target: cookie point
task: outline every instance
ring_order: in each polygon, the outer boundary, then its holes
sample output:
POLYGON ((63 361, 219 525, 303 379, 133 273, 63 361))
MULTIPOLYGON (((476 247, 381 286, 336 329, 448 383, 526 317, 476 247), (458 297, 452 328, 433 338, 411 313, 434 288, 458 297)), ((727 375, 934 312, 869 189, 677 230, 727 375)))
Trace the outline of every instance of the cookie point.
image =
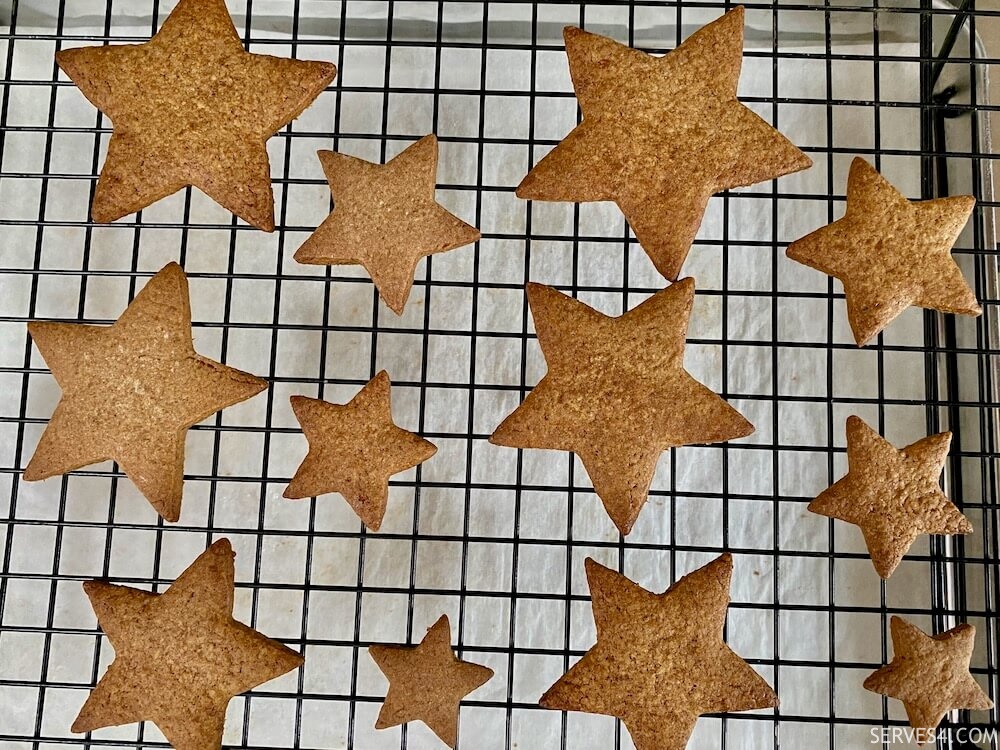
POLYGON ((528 282, 525 287, 525 292, 529 303, 529 307, 533 307, 539 303, 544 296, 558 295, 563 296, 561 292, 550 286, 536 282, 528 282))
POLYGON ((215 554, 225 554, 227 553, 235 557, 235 555, 230 540, 224 537, 215 541, 214 543, 207 549, 215 554))
POLYGON ((848 432, 856 431, 867 427, 867 423, 859 416, 853 414, 848 416, 846 423, 846 427, 848 432))
POLYGON ((98 590, 103 586, 102 582, 95 580, 88 580, 83 583, 82 587, 85 593, 89 596, 98 590))
POLYGON ((588 576, 597 571, 607 569, 607 568, 595 559, 591 557, 587 557, 585 560, 585 571, 588 576))
POLYGON ((290 406, 294 409, 298 406, 303 406, 315 399, 302 395, 296 394, 289 397, 290 406))
POLYGON ((24 469, 21 476, 23 480, 31 482, 35 481, 39 481, 45 478, 44 473, 36 467, 33 459, 24 469))
POLYGON ((428 628, 428 632, 441 627, 448 628, 450 632, 450 622, 449 618, 447 614, 443 614, 428 628))
POLYGON ((182 268, 178 262, 174 261, 170 261, 160 269, 160 273, 168 272, 171 273, 184 273, 182 268))
POLYGON ((958 635, 962 634, 969 633, 974 636, 976 631, 975 626, 968 623, 961 623, 951 630, 952 634, 958 635))
POLYGON ((724 580, 722 585, 728 589, 728 579, 730 579, 733 571, 733 558, 730 552, 725 552, 703 567, 716 571, 724 580))
POLYGON ((325 80, 326 83, 329 83, 336 77, 337 71, 336 65, 330 62, 324 61, 319 63, 319 67, 321 78, 325 80))
POLYGON ((888 580, 898 565, 898 562, 886 561, 878 561, 872 560, 872 563, 877 573, 882 580, 888 580))

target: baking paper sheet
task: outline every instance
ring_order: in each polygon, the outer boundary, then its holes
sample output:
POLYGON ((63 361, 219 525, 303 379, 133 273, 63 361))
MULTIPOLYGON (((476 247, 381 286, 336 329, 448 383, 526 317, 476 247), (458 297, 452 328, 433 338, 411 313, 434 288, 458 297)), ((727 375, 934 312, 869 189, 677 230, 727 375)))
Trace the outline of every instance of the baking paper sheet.
MULTIPOLYGON (((23 367, 33 266, 39 266, 34 317, 109 322, 128 303, 133 259, 141 278, 180 257, 189 273, 197 350, 275 381, 270 393, 223 411, 221 429, 197 429, 188 436, 186 501, 180 524, 162 526, 128 480, 103 477, 110 463, 68 479, 18 485, 3 622, 0 640, 0 735, 35 735, 39 680, 59 684, 45 690, 39 729, 48 738, 65 737, 94 677, 95 620, 78 581, 103 575, 136 585, 171 581, 216 535, 228 535, 237 551, 237 617, 305 652, 306 666, 231 704, 224 744, 266 747, 348 748, 351 693, 357 693, 352 741, 360 749, 400 747, 400 731, 372 728, 387 684, 367 654, 350 642, 417 640, 443 611, 470 658, 497 671, 462 711, 461 747, 516 748, 575 748, 611 748, 616 724, 609 718, 530 709, 565 668, 564 648, 580 653, 595 640, 582 562, 589 554, 657 592, 716 554, 689 548, 736 549, 728 643, 779 688, 784 716, 881 720, 882 700, 860 688, 868 666, 882 662, 881 617, 873 612, 828 612, 828 605, 879 607, 879 579, 862 556, 831 561, 827 553, 863 553, 856 529, 805 513, 805 502, 845 470, 842 453, 829 464, 828 435, 842 448, 845 416, 855 412, 876 425, 879 377, 885 385, 885 435, 902 445, 926 434, 922 314, 910 309, 890 327, 884 340, 913 350, 877 352, 812 345, 851 342, 842 299, 833 300, 833 330, 827 330, 828 299, 794 295, 827 290, 828 278, 779 256, 773 274, 773 237, 784 244, 827 222, 829 189, 842 196, 853 149, 872 149, 877 115, 883 149, 918 149, 918 108, 824 105, 823 99, 917 102, 919 68, 891 57, 919 53, 916 44, 882 40, 877 93, 871 61, 837 60, 829 92, 824 60, 784 58, 774 74, 772 57, 747 56, 740 94, 817 103, 750 104, 800 146, 839 147, 844 153, 815 153, 813 170, 781 179, 777 205, 769 182, 713 201, 684 271, 698 282, 685 365, 756 424, 756 434, 729 447, 683 447, 663 456, 648 504, 623 547, 579 463, 562 452, 525 451, 518 481, 517 451, 488 445, 486 436, 519 401, 522 363, 529 388, 544 374, 544 363, 533 337, 522 353, 523 279, 577 288, 581 299, 607 313, 621 313, 626 296, 587 288, 629 286, 628 307, 664 284, 638 246, 586 238, 625 238, 625 220, 612 204, 532 204, 515 199, 511 189, 550 145, 528 152, 531 55, 522 49, 446 47, 437 59, 432 45, 392 47, 389 85, 415 92, 385 94, 384 3, 349 3, 348 44, 337 82, 344 92, 328 91, 293 125, 294 137, 270 140, 272 171, 295 182, 275 189, 284 232, 227 231, 230 215, 195 192, 185 233, 183 193, 143 211, 144 226, 83 227, 94 164, 94 139, 95 111, 72 86, 58 88, 50 115, 53 42, 43 7, 34 11, 37 27, 20 26, 10 77, 40 85, 11 87, 8 125, 41 127, 6 132, 3 171, 41 175, 49 120, 55 128, 45 198, 39 176, 0 181, 0 218, 25 222, 0 226, 0 356, 4 367, 23 367), (294 264, 291 254, 330 208, 315 149, 331 147, 334 122, 340 123, 340 151, 378 161, 382 117, 387 116, 387 158, 433 128, 435 106, 441 146, 439 197, 452 212, 479 225, 487 239, 420 264, 412 297, 402 318, 373 303, 372 287, 361 271, 342 269, 327 283, 324 269, 294 264), (392 375, 395 417, 403 426, 433 434, 440 452, 420 469, 397 476, 382 532, 357 539, 358 521, 336 495, 295 504, 279 496, 307 449, 287 402, 296 392, 346 401, 370 375, 373 366, 392 375), (435 63, 440 64, 441 97, 433 97, 435 63), (364 591, 356 621, 359 568, 364 591), (529 210, 533 240, 524 241, 529 210)), ((2 422, 4 466, 25 465, 59 394, 37 351, 31 353, 32 374, 0 373, 0 414, 15 418, 26 398, 25 450, 16 457, 16 423, 2 422)), ((580 18, 577 7, 539 8, 538 28, 554 45, 537 53, 536 92, 572 91, 557 29, 580 18)), ((884 589, 889 606, 929 607, 930 566, 907 561, 884 589)), ((543 95, 535 101, 533 136, 555 142, 576 122, 573 97, 543 95)), ((395 39, 434 40, 436 4, 396 3, 395 39)), ((675 11, 644 7, 635 21, 637 44, 673 46, 675 11)), ((772 747, 774 724, 733 715, 724 725, 728 748, 772 747)), ((289 39, 288 2, 254 2, 253 38, 289 39)), ((148 2, 117 3, 111 37, 149 36, 148 2)), ((476 37, 483 21, 479 4, 448 4, 444 39, 476 37)), ((777 733, 786 748, 825 745, 828 726, 782 718, 777 733)), ((338 4, 303 3, 300 34, 336 34, 338 4)), ((490 41, 531 32, 522 10, 490 5, 490 41)), ((910 196, 919 195, 919 160, 885 155, 882 172, 910 196)), ((66 33, 103 35, 103 1, 80 4, 66 33)), ((627 39, 623 8, 588 8, 587 27, 627 39)), ((781 52, 823 53, 822 42, 792 20, 781 52)), ((770 51, 768 13, 749 12, 748 51, 770 51)), ((718 748, 723 722, 703 718, 690 747, 718 748)), ((836 726, 838 746, 859 747, 870 741, 869 724, 836 726)), ((94 732, 95 739, 133 745, 139 729, 135 725, 94 732)), ((425 726, 407 729, 407 748, 439 747, 425 726)), ((336 60, 338 47, 305 43, 296 56, 336 60)), ((872 53, 848 28, 836 52, 864 56, 872 53)), ((717 11, 684 9, 685 36, 717 11)), ((288 55, 287 45, 260 44, 250 49, 288 55)), ((145 725, 143 742, 163 740, 153 724, 145 725)), ((98 675, 113 654, 102 639, 98 675)), ((2 750, 28 746, 0 740, 2 750)))

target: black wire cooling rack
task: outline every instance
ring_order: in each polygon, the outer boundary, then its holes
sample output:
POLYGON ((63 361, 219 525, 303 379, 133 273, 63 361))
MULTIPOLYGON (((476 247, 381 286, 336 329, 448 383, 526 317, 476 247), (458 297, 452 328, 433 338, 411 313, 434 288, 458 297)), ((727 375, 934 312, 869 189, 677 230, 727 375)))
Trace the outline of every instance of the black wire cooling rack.
MULTIPOLYGON (((594 640, 582 563, 591 554, 655 590, 728 548, 736 564, 727 638, 780 693, 780 710, 702 719, 691 747, 899 747, 879 731, 906 725, 899 704, 862 691, 863 676, 888 659, 887 618, 897 612, 936 632, 966 621, 978 627, 974 672, 995 700, 1000 693, 996 602, 1000 593, 996 477, 997 254, 994 238, 986 72, 1000 63, 978 45, 977 25, 1000 15, 986 0, 826 0, 822 2, 749 2, 742 99, 811 154, 813 171, 714 198, 687 268, 700 286, 687 349, 689 367, 758 425, 753 437, 729 445, 674 450, 663 459, 641 522, 627 540, 614 533, 580 466, 565 454, 496 448, 485 439, 543 372, 522 292, 527 279, 552 283, 616 315, 663 285, 613 207, 527 204, 514 198, 513 185, 575 123, 576 111, 562 50, 561 27, 575 23, 653 52, 664 52, 730 6, 710 0, 605 3, 397 2, 239 0, 228 3, 249 50, 335 61, 339 78, 302 117, 270 141, 278 229, 270 236, 236 222, 195 191, 186 191, 109 227, 90 223, 87 210, 111 127, 57 70, 52 56, 60 47, 147 40, 174 4, 155 0, 1 0, 0 7, 0 434, 0 749, 163 745, 155 726, 136 725, 73 736, 68 726, 112 655, 83 597, 80 582, 97 576, 161 591, 214 537, 226 535, 237 549, 237 616, 306 654, 306 666, 231 703, 225 744, 244 748, 436 747, 422 726, 374 732, 384 684, 365 652, 371 642, 415 642, 442 611, 450 614, 459 654, 495 668, 497 675, 463 707, 460 746, 470 748, 630 748, 626 732, 611 719, 541 710, 536 699, 594 640), (189 435, 184 515, 178 524, 163 524, 111 463, 32 485, 19 478, 59 393, 24 331, 31 318, 111 322, 149 276, 170 260, 179 260, 190 275, 198 350, 270 379, 272 389, 197 426, 189 435), (864 351, 849 340, 840 285, 783 258, 788 241, 840 215, 848 162, 858 153, 870 159, 915 198, 973 192, 980 202, 956 253, 986 311, 975 321, 910 310, 864 351), (484 232, 480 243, 424 262, 402 318, 381 306, 367 278, 353 270, 297 266, 290 256, 331 205, 314 152, 327 147, 382 161, 429 131, 441 138, 440 199, 484 232), (976 526, 974 535, 917 544, 888 584, 879 583, 853 530, 804 512, 806 502, 844 471, 844 418, 858 412, 899 445, 943 428, 955 432, 946 488, 976 526), (391 373, 398 419, 440 446, 435 459, 395 480, 383 531, 369 534, 335 496, 293 503, 279 497, 305 448, 286 403, 293 392, 344 400, 382 367, 391 373)), ((991 730, 1000 726, 996 712, 950 715, 943 726, 991 730)), ((969 748, 952 732, 938 746, 969 748)))

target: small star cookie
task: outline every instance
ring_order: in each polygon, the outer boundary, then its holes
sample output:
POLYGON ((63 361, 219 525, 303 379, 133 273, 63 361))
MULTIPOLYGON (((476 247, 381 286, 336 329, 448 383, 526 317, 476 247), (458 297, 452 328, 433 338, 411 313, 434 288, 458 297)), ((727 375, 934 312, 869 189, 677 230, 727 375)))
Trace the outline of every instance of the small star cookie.
POLYGON ((438 145, 434 134, 420 139, 384 165, 329 151, 319 151, 319 157, 335 200, 335 209, 295 253, 295 260, 302 264, 336 265, 362 264, 367 270, 381 297, 396 314, 402 313, 410 293, 417 264, 424 257, 476 242, 481 233, 446 210, 435 198, 438 145))
POLYGON ((930 636, 899 616, 892 616, 890 625, 894 656, 890 663, 871 674, 863 683, 867 690, 903 701, 910 725, 917 730, 919 745, 933 740, 934 730, 948 712, 958 709, 987 710, 993 708, 993 702, 970 674, 969 667, 974 648, 975 628, 965 623, 936 636, 930 636))
POLYGON ((33 321, 27 325, 29 333, 62 390, 62 396, 22 477, 29 481, 45 479, 110 459, 115 460, 165 521, 178 521, 181 508, 186 430, 223 408, 250 398, 268 387, 264 380, 200 356, 193 349, 188 281, 179 265, 170 262, 147 283, 117 321, 109 327, 71 323, 33 321))
POLYGON ((971 524, 941 490, 939 482, 946 461, 951 440, 951 432, 928 436, 899 451, 856 415, 847 419, 847 441, 848 473, 809 504, 808 511, 858 525, 862 531, 875 569, 884 580, 890 576, 917 537, 922 534, 969 534, 972 530, 971 524))
POLYGON ((905 309, 912 305, 948 313, 980 315, 981 308, 950 253, 975 206, 973 196, 950 197, 918 202, 909 201, 864 159, 855 158, 849 172, 846 215, 842 218, 790 244, 785 252, 789 258, 840 279, 844 287, 849 322, 859 347, 868 343, 905 309))
POLYGON ((385 513, 388 497, 388 481, 391 476, 428 460, 437 450, 433 444, 413 433, 398 427, 392 420, 390 401, 391 384, 387 372, 381 371, 348 404, 340 405, 301 396, 291 396, 291 405, 309 443, 309 451, 284 493, 285 498, 296 499, 336 492, 342 494, 369 530, 378 531, 385 513))
POLYGON ((611 318, 547 286, 529 282, 527 292, 540 346, 550 369, 518 408, 495 430, 489 442, 515 448, 543 448, 572 451, 580 457, 611 518, 622 534, 628 534, 642 509, 661 453, 674 446, 722 442, 751 434, 754 427, 731 406, 688 373, 683 366, 686 330, 694 298, 694 280, 683 279, 664 289, 621 317, 611 318))
POLYGON ((464 697, 484 684, 494 675, 493 670, 481 665, 459 660, 452 651, 449 619, 444 614, 427 632, 421 643, 414 647, 376 645, 370 646, 369 653, 391 684, 376 723, 376 729, 383 729, 418 720, 422 721, 449 747, 454 748, 457 742, 460 702, 464 697))
POLYGON ((58 51, 56 61, 87 98, 113 122, 113 132, 93 200, 92 215, 96 222, 109 222, 138 211, 187 186, 193 185, 248 223, 269 232, 274 229, 274 205, 266 140, 302 113, 333 79, 337 69, 330 63, 293 60, 246 52, 223 0, 180 0, 151 41, 141 44, 85 47, 58 51))
POLYGON ((72 732, 89 732, 99 728, 152 720, 176 750, 198 750, 221 747, 226 708, 232 698, 302 665, 302 656, 233 619, 234 587, 234 553, 228 539, 220 539, 199 556, 162 595, 93 580, 83 584, 102 629, 115 650, 115 658, 88 698, 72 726, 72 732))
POLYGON ((615 716, 624 721, 637 750, 683 750, 700 714, 743 711, 778 706, 777 697, 766 681, 724 643, 723 636, 733 566, 730 554, 725 554, 682 578, 661 595, 649 592, 620 574, 588 558, 586 565, 598 642, 540 698, 542 707, 615 716))
POLYGON ((812 161, 770 125, 736 99, 742 62, 744 10, 738 7, 693 34, 675 50, 659 58, 573 26, 565 28, 564 37, 572 81, 583 117, 582 122, 532 169, 516 189, 519 198, 548 201, 614 201, 620 207, 637 238, 659 272, 669 280, 677 279, 712 195, 730 188, 750 185, 808 168, 812 161))

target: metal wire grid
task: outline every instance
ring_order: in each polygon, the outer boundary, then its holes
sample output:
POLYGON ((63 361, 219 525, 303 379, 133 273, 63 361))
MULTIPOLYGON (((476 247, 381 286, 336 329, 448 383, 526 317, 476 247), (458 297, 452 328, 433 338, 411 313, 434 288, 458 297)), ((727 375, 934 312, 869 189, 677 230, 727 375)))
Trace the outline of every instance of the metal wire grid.
POLYGON ((557 138, 548 122, 574 105, 571 90, 541 91, 541 79, 562 62, 558 28, 572 22, 654 50, 673 45, 724 8, 716 2, 635 2, 600 5, 249 0, 230 4, 249 49, 336 61, 339 78, 306 115, 271 141, 279 229, 270 237, 234 222, 189 190, 109 229, 89 223, 86 211, 110 128, 56 73, 51 54, 64 45, 142 40, 157 29, 171 5, 153 0, 2 4, 5 86, 0 111, 2 337, 12 343, 0 368, 1 481, 9 487, 0 529, 0 748, 157 745, 163 741, 151 724, 74 736, 67 726, 111 656, 79 591, 79 581, 98 576, 162 590, 214 535, 229 536, 238 550, 238 616, 306 653, 306 668, 232 703, 225 743, 241 747, 433 747, 420 726, 375 734, 371 728, 382 696, 364 650, 371 641, 415 641, 440 611, 450 611, 460 654, 494 667, 498 676, 463 709, 462 747, 628 747, 627 735, 607 719, 538 710, 536 696, 591 643, 581 559, 591 553, 659 589, 725 547, 735 552, 738 580, 757 572, 764 583, 736 592, 728 637, 773 684, 785 702, 779 711, 702 720, 695 741, 715 747, 868 747, 870 726, 904 724, 898 707, 874 698, 875 713, 845 709, 838 699, 889 655, 885 624, 893 612, 941 630, 961 619, 980 628, 974 669, 996 697, 997 520, 994 513, 996 269, 982 112, 988 111, 979 66, 992 64, 973 43, 976 20, 999 12, 964 2, 963 13, 929 2, 748 3, 748 25, 770 32, 770 42, 747 50, 747 63, 772 67, 772 90, 744 98, 777 125, 790 106, 822 107, 827 139, 805 149, 828 169, 821 190, 791 190, 787 181, 724 195, 716 203, 722 235, 701 237, 690 262, 699 272, 699 302, 717 306, 719 327, 693 330, 689 349, 717 353, 709 384, 758 424, 758 438, 748 443, 672 451, 635 533, 626 540, 608 533, 583 471, 567 456, 553 481, 532 452, 493 453, 484 441, 495 424, 530 388, 541 371, 521 290, 526 279, 550 281, 614 313, 661 287, 622 221, 617 235, 595 230, 590 206, 572 207, 568 227, 556 231, 544 205, 524 209, 511 186, 557 138), (271 379, 270 391, 195 428, 189 441, 185 510, 179 525, 163 525, 110 464, 31 486, 18 477, 54 401, 53 384, 24 332, 24 321, 46 316, 107 323, 163 261, 178 258, 191 275, 198 350, 271 379), (987 312, 974 324, 918 314, 860 354, 842 335, 842 296, 832 281, 807 289, 788 284, 780 214, 819 206, 832 220, 841 202, 844 171, 834 168, 858 152, 880 164, 920 159, 923 196, 971 190, 981 198, 970 233, 958 250, 987 312), (289 258, 316 218, 301 219, 301 205, 325 202, 325 183, 301 168, 321 146, 384 160, 430 130, 442 139, 442 197, 484 231, 476 247, 429 259, 419 272, 409 308, 401 320, 382 309, 367 280, 349 270, 299 268, 289 258), (831 522, 815 547, 797 545, 806 493, 797 476, 819 473, 822 487, 842 471, 844 414, 862 412, 886 434, 914 416, 926 432, 950 427, 956 435, 947 483, 978 531, 972 537, 915 548, 894 579, 851 600, 842 584, 869 563, 831 522), (388 362, 403 420, 464 466, 464 476, 440 476, 430 463, 396 480, 384 532, 369 535, 334 498, 291 504, 278 498, 301 445, 284 405, 290 392, 343 400, 388 362), (918 67, 922 88, 912 102, 883 97, 880 77, 887 64, 918 67), (818 99, 781 93, 779 67, 785 63, 821 72, 825 95, 818 99), (872 113, 872 147, 836 141, 834 123, 850 107, 872 113), (784 340, 785 314, 793 306, 826 319, 812 340, 784 340), (750 350, 764 367, 770 392, 744 392, 730 377, 750 350), (810 409, 825 429, 817 442, 784 437, 784 414, 810 409), (919 117, 920 147, 898 149, 883 123, 902 111, 919 117), (789 356, 817 363, 818 391, 794 394, 785 385, 789 356), (748 239, 732 216, 743 201, 769 216, 770 236, 748 239), (844 368, 871 368, 871 392, 838 393, 835 374, 844 368), (837 97, 838 81, 846 71, 871 71, 871 97, 837 97), (735 317, 756 311, 767 323, 765 337, 734 340, 735 317), (684 465, 707 461, 720 477, 717 487, 686 486, 684 465), (882 51, 894 22, 919 42, 917 55, 882 51), (872 52, 841 47, 836 28, 860 23, 872 52), (922 394, 897 393, 896 374, 914 366, 925 374, 922 394), (490 125, 508 107, 524 114, 524 132, 496 132, 490 125), (742 289, 740 274, 753 262, 769 269, 769 287, 742 289), (804 25, 821 29, 820 49, 788 51, 804 25), (457 106, 476 107, 473 130, 455 129, 449 118, 457 106), (454 401, 465 401, 465 422, 442 424, 436 416, 454 401), (398 129, 399 108, 420 110, 426 128, 398 129), (787 571, 816 581, 807 596, 784 585, 787 571), (688 537, 684 518, 705 513, 706 536, 688 537), (380 81, 353 78, 362 60, 383 70, 380 81), (767 648, 741 649, 744 632, 763 632, 767 648), (771 491, 746 492, 750 474, 770 477, 771 491), (504 357, 514 364, 510 383, 490 380, 504 357), (48 102, 39 121, 21 117, 30 100, 48 102), (649 42, 648 20, 676 35, 649 42), (510 162, 511 180, 492 180, 496 162, 510 162), (526 60, 526 86, 504 74, 526 60), (84 169, 70 170, 71 153, 83 154, 84 169))

